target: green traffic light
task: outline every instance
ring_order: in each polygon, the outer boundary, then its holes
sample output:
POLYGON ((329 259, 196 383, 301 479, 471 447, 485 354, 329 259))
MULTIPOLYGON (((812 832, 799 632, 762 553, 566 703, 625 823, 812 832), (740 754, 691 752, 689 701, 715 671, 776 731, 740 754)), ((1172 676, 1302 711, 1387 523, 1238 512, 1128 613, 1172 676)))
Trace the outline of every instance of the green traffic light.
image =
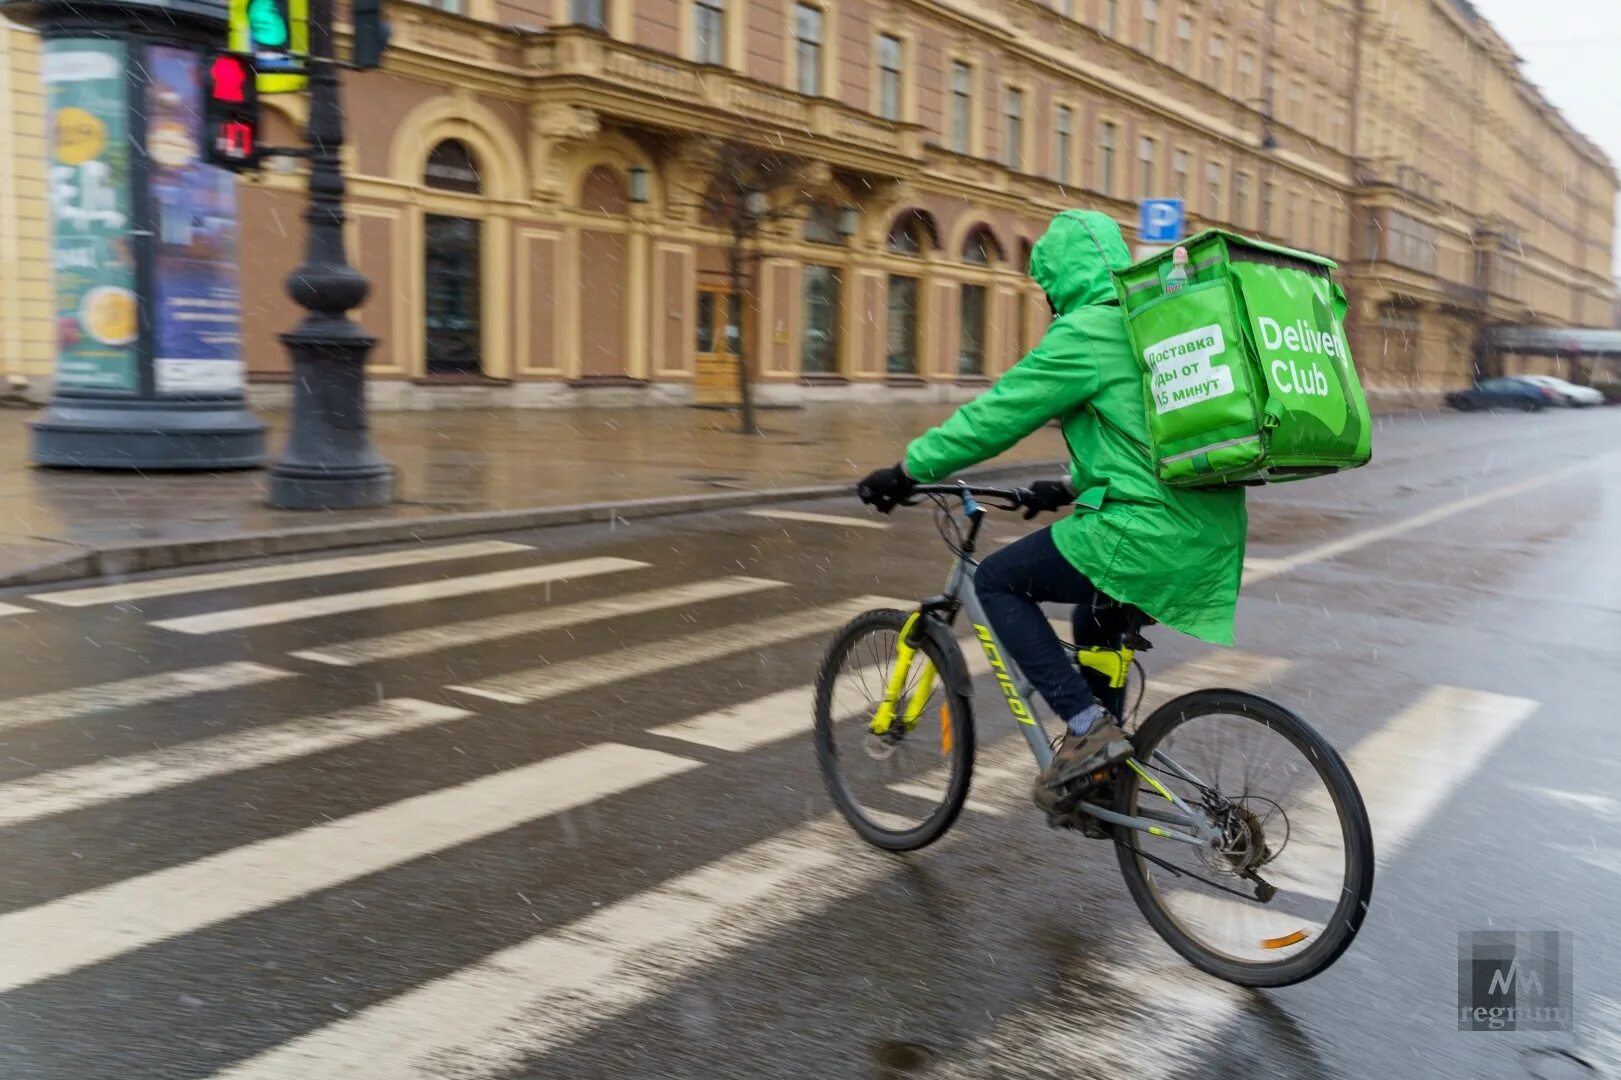
POLYGON ((275 49, 285 48, 289 41, 289 27, 277 0, 248 0, 247 15, 250 36, 254 46, 275 49))

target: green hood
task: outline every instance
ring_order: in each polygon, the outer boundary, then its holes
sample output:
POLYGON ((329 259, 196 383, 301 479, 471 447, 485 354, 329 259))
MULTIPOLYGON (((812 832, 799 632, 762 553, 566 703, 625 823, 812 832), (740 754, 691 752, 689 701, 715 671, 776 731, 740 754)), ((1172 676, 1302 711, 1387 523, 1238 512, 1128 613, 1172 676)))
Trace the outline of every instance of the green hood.
POLYGON ((1116 298, 1110 271, 1125 268, 1131 261, 1129 250, 1115 221, 1106 214, 1096 211, 1068 210, 1057 215, 1031 251, 1030 275, 1052 300, 1058 315, 1066 315, 1082 306, 1103 303, 1116 298))

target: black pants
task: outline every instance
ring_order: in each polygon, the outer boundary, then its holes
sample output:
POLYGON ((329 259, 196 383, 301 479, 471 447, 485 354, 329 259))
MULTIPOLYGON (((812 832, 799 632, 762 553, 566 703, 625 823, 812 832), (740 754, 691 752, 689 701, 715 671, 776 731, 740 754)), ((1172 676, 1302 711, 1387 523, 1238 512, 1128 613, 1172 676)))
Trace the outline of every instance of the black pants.
POLYGON ((1109 687, 1107 677, 1089 669, 1079 669, 1039 607, 1042 602, 1074 604, 1075 645, 1117 647, 1135 609, 1115 602, 1097 590, 1059 551, 1046 528, 1001 549, 983 560, 974 579, 977 595, 1002 646, 1060 719, 1067 721, 1098 701, 1118 717, 1122 713, 1124 692, 1109 687))

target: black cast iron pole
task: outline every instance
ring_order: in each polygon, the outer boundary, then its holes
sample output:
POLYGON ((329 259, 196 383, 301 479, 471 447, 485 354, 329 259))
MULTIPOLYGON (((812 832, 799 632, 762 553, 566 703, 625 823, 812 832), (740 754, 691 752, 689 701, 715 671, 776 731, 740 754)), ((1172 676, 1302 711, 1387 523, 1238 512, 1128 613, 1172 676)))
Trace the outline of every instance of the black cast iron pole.
POLYGON ((333 40, 333 0, 309 0, 309 199, 305 216, 308 226, 306 261, 287 278, 288 295, 308 312, 298 327, 280 336, 291 356, 293 371, 293 411, 287 449, 271 471, 268 494, 270 506, 289 509, 344 509, 381 505, 393 499, 393 472, 371 445, 366 407, 364 363, 375 342, 347 313, 364 301, 370 288, 367 279, 348 263, 343 236, 345 183, 339 160, 345 134, 333 40))

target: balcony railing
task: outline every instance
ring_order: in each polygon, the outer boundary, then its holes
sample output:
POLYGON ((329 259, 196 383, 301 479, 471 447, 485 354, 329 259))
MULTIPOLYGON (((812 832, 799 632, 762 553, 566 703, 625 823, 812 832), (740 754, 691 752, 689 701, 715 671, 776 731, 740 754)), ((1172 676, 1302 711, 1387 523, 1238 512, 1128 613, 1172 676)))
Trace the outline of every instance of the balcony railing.
POLYGON ((916 125, 886 121, 832 99, 807 97, 751 79, 727 68, 694 63, 663 53, 620 42, 588 29, 565 26, 533 38, 526 49, 525 63, 538 81, 540 97, 581 105, 654 127, 715 129, 715 118, 739 134, 770 132, 773 141, 813 148, 820 159, 873 171, 894 172, 900 164, 915 166, 923 157, 922 129, 916 125))

